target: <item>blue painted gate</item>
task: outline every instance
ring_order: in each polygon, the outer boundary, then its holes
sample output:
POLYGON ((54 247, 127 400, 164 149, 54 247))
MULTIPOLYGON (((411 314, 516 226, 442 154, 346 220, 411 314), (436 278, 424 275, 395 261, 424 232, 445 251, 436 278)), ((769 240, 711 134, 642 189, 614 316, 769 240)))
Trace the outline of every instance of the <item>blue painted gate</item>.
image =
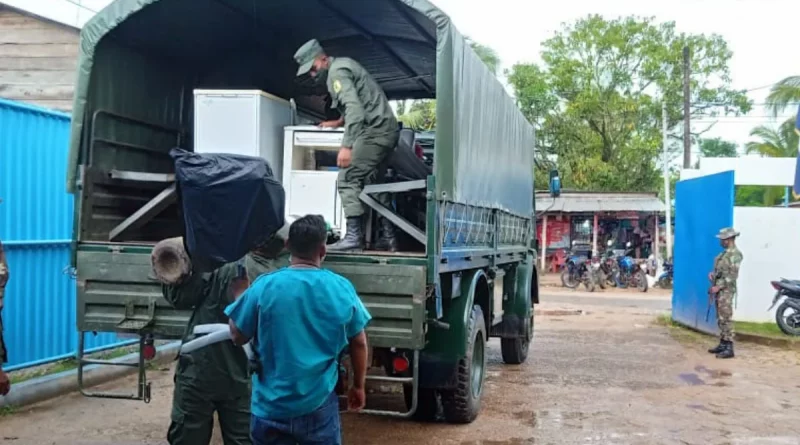
POLYGON ((704 332, 713 334, 718 332, 716 321, 716 310, 712 308, 707 322, 706 317, 709 285, 708 274, 713 268, 713 259, 722 250, 719 241, 715 236, 721 228, 733 226, 734 186, 734 173, 731 171, 678 182, 676 186, 674 267, 674 285, 672 303, 672 318, 677 322, 704 332))
MULTIPOLYGON (((73 225, 73 197, 65 191, 67 157, 70 119, 69 115, 0 99, 0 226, 0 239, 5 247, 10 273, 2 314, 5 340, 10 359, 3 369, 13 370, 74 356, 78 342, 76 323, 76 284, 66 270, 70 263, 70 249, 73 225)), ((106 333, 97 335, 86 334, 86 348, 95 350, 121 343, 115 334, 106 333)))

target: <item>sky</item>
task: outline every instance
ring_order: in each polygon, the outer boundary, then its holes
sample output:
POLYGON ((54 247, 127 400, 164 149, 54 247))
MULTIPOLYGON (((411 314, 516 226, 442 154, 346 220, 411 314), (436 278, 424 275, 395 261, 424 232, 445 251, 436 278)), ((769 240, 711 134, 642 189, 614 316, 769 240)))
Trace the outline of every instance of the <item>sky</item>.
MULTIPOLYGON (((756 104, 746 118, 721 117, 706 137, 723 137, 742 145, 748 141, 750 129, 760 124, 777 124, 786 119, 771 119, 761 106, 772 84, 790 75, 800 75, 800 62, 796 42, 797 30, 800 23, 800 4, 795 0, 569 0, 548 1, 534 0, 430 0, 449 15, 461 33, 497 50, 505 69, 518 62, 538 62, 542 42, 553 35, 563 24, 591 14, 599 14, 609 18, 631 15, 654 17, 657 22, 675 21, 678 30, 689 33, 720 34, 726 39, 733 54, 730 66, 734 88, 751 90, 748 94, 756 104)), ((110 0, 2 0, 7 3, 54 19, 80 26, 96 11, 108 4, 110 0)), ((710 121, 697 122, 697 128, 705 128, 710 121)))

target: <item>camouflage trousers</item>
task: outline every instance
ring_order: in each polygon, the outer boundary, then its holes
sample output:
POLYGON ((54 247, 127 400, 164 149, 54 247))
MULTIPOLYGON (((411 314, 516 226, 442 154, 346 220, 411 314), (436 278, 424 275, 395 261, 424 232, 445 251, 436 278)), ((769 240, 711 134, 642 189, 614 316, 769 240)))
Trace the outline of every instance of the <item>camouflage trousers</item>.
MULTIPOLYGON (((351 163, 349 167, 339 170, 338 177, 338 190, 342 204, 345 217, 349 218, 362 216, 366 211, 359 197, 365 185, 375 184, 382 179, 378 177, 380 168, 392 153, 397 144, 399 132, 391 132, 393 133, 376 135, 366 134, 358 138, 353 145, 351 163)), ((391 206, 391 196, 388 192, 375 195, 376 200, 387 208, 391 206)))
POLYGON ((722 341, 734 341, 733 314, 733 293, 728 291, 722 291, 717 295, 716 302, 716 307, 719 331, 720 331, 720 337, 722 341))

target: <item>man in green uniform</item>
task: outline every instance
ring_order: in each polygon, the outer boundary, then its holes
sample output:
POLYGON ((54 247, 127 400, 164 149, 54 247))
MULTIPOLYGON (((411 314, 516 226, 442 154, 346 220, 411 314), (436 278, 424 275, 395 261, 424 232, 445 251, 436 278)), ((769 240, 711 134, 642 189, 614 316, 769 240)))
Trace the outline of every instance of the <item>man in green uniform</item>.
MULTIPOLYGON (((173 406, 168 434, 168 440, 171 445, 208 445, 211 439, 215 410, 218 415, 224 445, 250 445, 250 402, 251 398, 249 362, 243 349, 228 341, 209 345, 180 356, 174 380, 173 406)), ((210 273, 192 274, 186 277, 177 286, 163 285, 163 295, 176 309, 194 309, 188 324, 184 342, 190 337, 196 325, 218 323, 228 324, 228 318, 223 311, 231 303, 260 275, 288 265, 289 259, 279 236, 274 236, 271 240, 249 254, 239 262, 227 264, 210 273)))
POLYGON ((9 377, 2 369, 2 365, 7 362, 7 352, 3 337, 3 330, 2 313, 4 298, 5 287, 9 277, 9 275, 7 263, 1 240, 0 243, 0 395, 5 396, 9 392, 11 385, 9 377))
POLYGON ((709 275, 712 284, 710 295, 715 297, 720 338, 720 344, 707 352, 715 354, 717 358, 725 359, 734 357, 733 341, 734 337, 733 322, 733 302, 736 294, 739 271, 743 258, 741 251, 735 246, 735 239, 740 234, 732 228, 723 228, 718 234, 723 250, 714 260, 714 269, 709 275))
MULTIPOLYGON (((362 227, 365 208, 359 198, 364 186, 376 182, 379 170, 396 147, 399 135, 399 126, 384 92, 368 72, 355 60, 343 57, 332 58, 326 54, 317 40, 312 39, 299 48, 293 58, 300 65, 297 76, 309 74, 319 82, 325 82, 332 101, 332 106, 340 111, 342 116, 339 120, 322 122, 323 127, 345 127, 344 137, 337 158, 337 164, 340 169, 338 179, 338 189, 347 221, 345 238, 329 247, 329 251, 362 250, 364 242, 362 227)), ((397 244, 393 224, 385 218, 381 218, 381 236, 376 246, 379 250, 397 250, 397 244)), ((387 192, 377 196, 377 200, 388 209, 391 205, 391 197, 387 192)))

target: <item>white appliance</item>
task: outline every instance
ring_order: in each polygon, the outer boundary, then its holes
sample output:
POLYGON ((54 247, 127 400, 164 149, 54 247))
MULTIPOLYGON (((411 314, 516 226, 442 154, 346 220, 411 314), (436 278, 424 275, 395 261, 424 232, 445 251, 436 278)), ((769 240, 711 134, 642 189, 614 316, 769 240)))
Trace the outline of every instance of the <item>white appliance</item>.
POLYGON ((283 146, 284 128, 293 125, 296 121, 296 114, 293 103, 259 90, 194 90, 194 151, 198 153, 223 153, 262 157, 268 162, 276 178, 284 183, 283 146))
POLYGON ((343 129, 325 129, 314 126, 289 126, 284 129, 283 164, 283 182, 287 199, 286 216, 303 216, 307 214, 318 214, 323 216, 327 222, 344 236, 345 228, 342 204, 338 194, 337 185, 338 170, 332 169, 317 169, 315 158, 320 151, 335 153, 340 149, 343 137, 343 129))

